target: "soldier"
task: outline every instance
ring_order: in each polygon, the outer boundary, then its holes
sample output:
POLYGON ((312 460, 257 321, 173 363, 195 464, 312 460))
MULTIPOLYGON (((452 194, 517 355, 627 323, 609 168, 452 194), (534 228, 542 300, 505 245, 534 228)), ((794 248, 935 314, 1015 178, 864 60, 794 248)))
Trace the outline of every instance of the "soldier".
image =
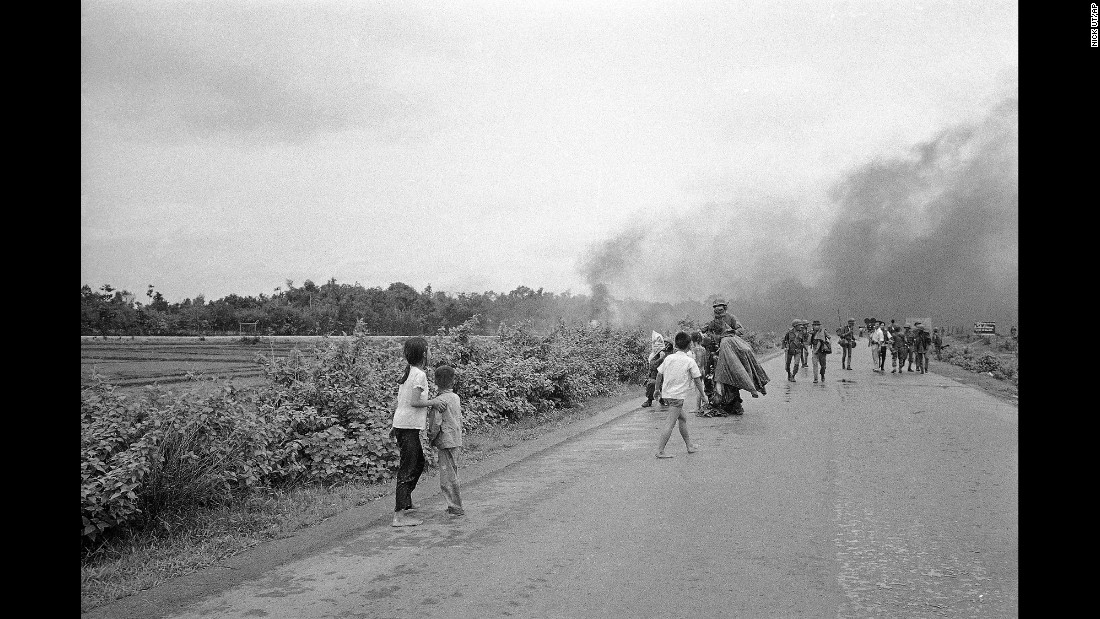
POLYGON ((802 367, 805 375, 810 366, 808 357, 808 353, 810 346, 810 335, 809 331, 810 321, 803 319, 798 319, 798 328, 802 336, 804 344, 800 354, 802 367))
POLYGON ((718 298, 712 304, 714 317, 705 329, 710 331, 719 339, 724 335, 731 333, 738 335, 743 335, 743 327, 734 315, 726 313, 727 307, 727 303, 724 299, 718 298))
POLYGON ((740 394, 741 388, 749 391, 754 398, 766 394, 765 386, 769 379, 763 368, 756 359, 749 343, 739 337, 744 333, 744 329, 735 316, 726 313, 727 304, 724 299, 717 299, 713 302, 714 318, 705 329, 718 345, 718 353, 715 357, 714 381, 715 387, 711 400, 711 405, 736 415, 744 414, 743 401, 740 394))
POLYGON ((800 320, 796 319, 792 322, 792 328, 783 336, 782 345, 785 351, 785 366, 787 373, 789 382, 797 382, 795 378, 799 368, 801 359, 805 349, 805 341, 804 336, 800 328, 801 324, 800 320), (793 358, 794 364, 794 368, 792 373, 791 364, 793 358))
POLYGON ((856 346, 856 331, 854 318, 847 319, 847 325, 838 329, 839 343, 842 348, 842 359, 841 364, 842 369, 852 370, 851 364, 853 351, 856 346))
POLYGON ((892 339, 891 358, 892 373, 904 371, 904 366, 908 356, 908 343, 901 327, 895 325, 892 339))
MULTIPOLYGON (((914 339, 915 335, 910 324, 906 323, 904 326, 904 332, 903 337, 907 347, 907 359, 902 361, 908 361, 908 371, 911 372, 913 371, 912 367, 914 359, 914 339)), ((901 367, 899 365, 899 372, 901 371, 901 367)))
POLYGON ((926 329, 922 323, 918 322, 914 324, 914 329, 912 349, 917 361, 917 371, 922 374, 927 373, 928 369, 928 354, 931 343, 931 339, 926 329))
MULTIPOLYGON (((713 301, 712 306, 714 317, 703 329, 712 339, 715 345, 715 352, 713 356, 716 364, 718 359, 717 350, 724 335, 731 334, 743 334, 743 328, 735 316, 727 313, 728 303, 722 298, 718 298, 713 301)), ((735 389, 730 396, 729 409, 733 414, 743 414, 743 402, 739 390, 735 389)))
POLYGON ((820 320, 815 319, 812 323, 812 332, 810 340, 812 359, 812 370, 815 384, 819 382, 818 377, 820 374, 820 382, 824 384, 825 378, 826 360, 831 348, 829 341, 829 337, 826 330, 822 328, 820 320))
POLYGON ((938 328, 934 328, 933 331, 931 340, 935 350, 937 360, 942 360, 942 350, 944 346, 942 336, 938 328))

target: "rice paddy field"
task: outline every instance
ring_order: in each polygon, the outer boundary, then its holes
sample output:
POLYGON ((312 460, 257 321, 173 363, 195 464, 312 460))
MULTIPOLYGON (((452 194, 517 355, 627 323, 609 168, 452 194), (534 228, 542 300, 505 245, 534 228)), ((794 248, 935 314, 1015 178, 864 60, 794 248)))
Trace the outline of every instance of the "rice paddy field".
MULTIPOLYGON (((313 346, 327 339, 322 336, 262 336, 257 339, 237 336, 175 337, 169 336, 81 337, 81 387, 91 383, 96 374, 118 387, 136 389, 151 385, 171 385, 175 387, 199 386, 229 380, 241 387, 262 382, 261 369, 255 360, 258 355, 284 357, 297 354, 308 355, 313 346)), ((404 336, 374 336, 380 345, 390 341, 404 341, 404 336)), ((331 336, 328 341, 353 340, 352 336, 331 336)))

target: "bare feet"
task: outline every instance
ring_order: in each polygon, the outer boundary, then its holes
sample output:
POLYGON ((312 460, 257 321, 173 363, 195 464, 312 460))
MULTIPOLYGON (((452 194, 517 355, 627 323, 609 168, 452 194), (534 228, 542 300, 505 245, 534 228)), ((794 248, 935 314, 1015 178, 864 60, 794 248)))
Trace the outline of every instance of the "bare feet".
POLYGON ((699 449, 696 445, 692 445, 688 447, 687 452, 689 454, 697 452, 699 449))
POLYGON ((656 457, 659 458, 664 459, 673 458, 673 456, 662 451, 656 454, 656 457))

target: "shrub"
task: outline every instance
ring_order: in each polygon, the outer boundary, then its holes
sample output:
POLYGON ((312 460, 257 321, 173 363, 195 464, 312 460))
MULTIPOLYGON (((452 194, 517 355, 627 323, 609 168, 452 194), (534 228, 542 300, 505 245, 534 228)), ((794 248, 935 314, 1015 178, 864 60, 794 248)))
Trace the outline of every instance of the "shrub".
MULTIPOLYGON (((394 473, 400 456, 389 433, 398 379, 403 367, 400 337, 382 344, 367 340, 365 331, 357 327, 355 340, 335 342, 328 340, 284 358, 257 357, 268 383, 254 390, 240 391, 228 386, 214 396, 178 395, 151 387, 140 397, 127 396, 102 381, 81 392, 82 539, 89 542, 118 527, 149 525, 161 515, 225 501, 255 488, 357 480, 382 481, 394 473)), ((560 324, 546 336, 534 333, 528 324, 502 325, 497 339, 469 339, 470 323, 455 328, 453 336, 438 335, 431 340, 428 372, 430 395, 435 395, 433 368, 445 362, 457 368, 456 392, 462 397, 464 424, 468 430, 483 424, 523 418, 610 392, 616 382, 639 381, 646 366, 647 340, 643 331, 560 324)))
POLYGON ((772 332, 758 333, 760 332, 748 332, 741 338, 749 343, 755 353, 760 353, 776 346, 776 334, 772 332))

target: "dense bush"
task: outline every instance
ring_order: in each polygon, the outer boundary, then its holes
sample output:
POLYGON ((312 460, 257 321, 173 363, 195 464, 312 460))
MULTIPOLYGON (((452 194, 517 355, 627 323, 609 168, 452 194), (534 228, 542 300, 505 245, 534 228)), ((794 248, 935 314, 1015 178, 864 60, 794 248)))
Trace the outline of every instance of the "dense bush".
POLYGON ((256 465, 261 464, 271 429, 256 414, 256 406, 229 386, 215 396, 176 395, 153 389, 136 398, 116 391, 111 385, 101 382, 81 392, 81 452, 82 536, 94 540, 101 532, 121 525, 152 522, 163 511, 177 510, 226 500, 235 489, 261 483, 256 465))
POLYGON ((994 377, 1003 380, 1008 380, 1018 385, 1018 358, 1000 355, 987 351, 976 355, 971 351, 969 346, 964 346, 960 351, 950 347, 942 352, 942 360, 972 372, 989 373, 994 377))
MULTIPOLYGON (((141 397, 128 396, 103 383, 81 392, 82 537, 89 541, 114 528, 147 526, 163 513, 224 501, 254 488, 356 480, 382 481, 395 471, 399 454, 389 432, 398 379, 404 368, 400 340, 381 343, 369 341, 360 327, 353 341, 325 341, 303 354, 282 358, 256 357, 269 381, 259 389, 242 391, 227 387, 214 396, 177 395, 151 388, 141 397)), ((462 397, 465 428, 525 417, 609 393, 617 382, 640 380, 648 346, 644 332, 560 323, 548 336, 534 333, 529 325, 501 326, 498 339, 470 339, 471 322, 429 339, 429 395, 435 395, 433 368, 446 362, 456 368, 456 392, 462 397)))

